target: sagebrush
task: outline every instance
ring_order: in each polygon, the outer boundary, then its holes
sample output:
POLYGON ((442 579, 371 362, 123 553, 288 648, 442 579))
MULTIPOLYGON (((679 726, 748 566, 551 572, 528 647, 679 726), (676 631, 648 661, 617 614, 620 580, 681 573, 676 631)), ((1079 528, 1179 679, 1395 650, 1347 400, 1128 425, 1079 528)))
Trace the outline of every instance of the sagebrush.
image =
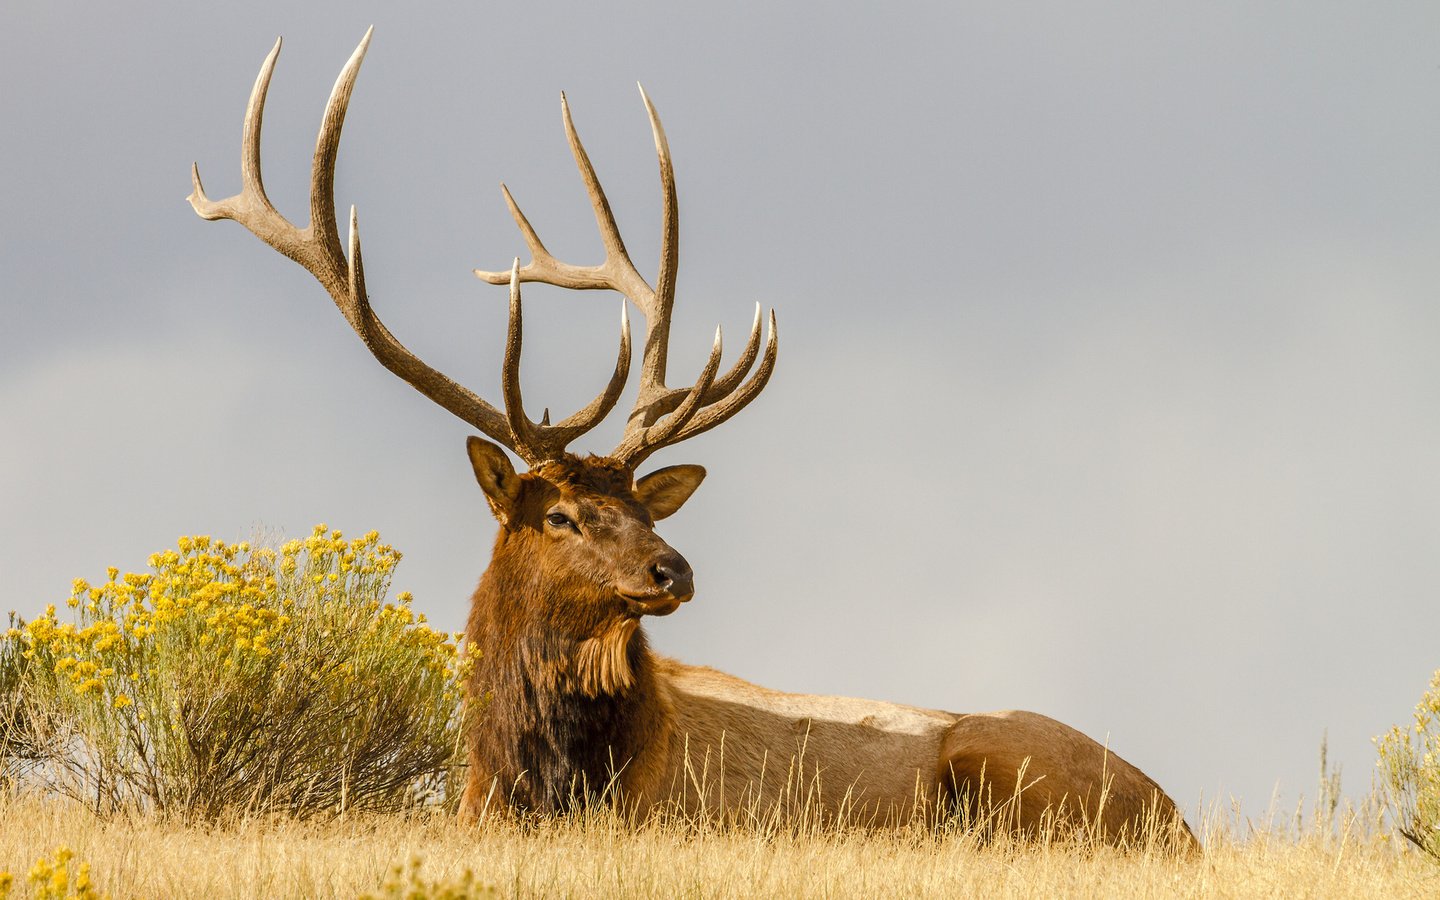
POLYGON ((1377 740, 1379 758, 1378 765, 1383 795, 1398 831, 1415 846, 1440 862, 1440 669, 1432 676, 1429 687, 1414 709, 1414 723, 1409 729, 1397 725, 1377 740))
MULTIPOLYGON (((23 702, 25 695, 23 684, 31 661, 26 657, 23 643, 8 636, 0 641, 0 786, 10 788, 18 784, 45 755, 41 742, 42 734, 35 726, 29 704, 23 702)), ((16 625, 21 624, 12 611, 9 621, 10 627, 6 635, 18 635, 16 625)))
POLYGON ((76 622, 62 621, 54 606, 6 638, 26 663, 22 704, 31 740, 50 748, 42 771, 50 787, 84 800, 102 811, 134 808, 214 818, 228 811, 277 811, 299 816, 347 809, 394 810, 440 796, 457 763, 462 727, 460 636, 434 631, 412 611, 408 592, 385 602, 399 554, 372 532, 352 541, 320 524, 309 537, 275 548, 189 537, 149 559, 150 573, 122 575, 112 566, 103 585, 76 579, 69 602, 76 622))

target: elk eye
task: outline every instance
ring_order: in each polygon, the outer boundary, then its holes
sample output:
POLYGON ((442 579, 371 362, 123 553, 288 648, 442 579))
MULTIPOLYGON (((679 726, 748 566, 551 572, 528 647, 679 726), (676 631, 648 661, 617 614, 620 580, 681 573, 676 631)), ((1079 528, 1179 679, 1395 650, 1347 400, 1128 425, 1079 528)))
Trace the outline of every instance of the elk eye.
POLYGON ((574 528, 574 524, 565 514, 558 512, 552 512, 546 516, 547 523, 556 528, 566 528, 564 527, 574 528))

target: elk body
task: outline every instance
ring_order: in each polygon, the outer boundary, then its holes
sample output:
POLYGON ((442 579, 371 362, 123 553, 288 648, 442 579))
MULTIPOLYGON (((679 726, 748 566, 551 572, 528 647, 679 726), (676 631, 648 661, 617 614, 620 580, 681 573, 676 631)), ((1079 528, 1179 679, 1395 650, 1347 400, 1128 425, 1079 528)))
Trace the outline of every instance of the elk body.
POLYGON ((218 202, 206 198, 196 168, 190 202, 205 219, 232 218, 316 276, 366 346, 386 368, 491 439, 470 436, 466 446, 477 479, 500 528, 490 563, 473 597, 466 638, 477 655, 469 695, 486 703, 468 738, 469 774, 461 815, 472 818, 491 811, 563 812, 579 801, 601 796, 640 816, 667 809, 720 816, 805 814, 831 821, 896 824, 959 809, 1006 828, 1034 832, 1048 822, 1069 822, 1111 841, 1129 841, 1157 823, 1181 844, 1194 843, 1173 802, 1149 777, 1083 734, 1041 714, 1015 711, 961 714, 867 700, 782 693, 660 656, 648 649, 643 617, 669 615, 694 596, 694 577, 685 558, 656 535, 653 524, 679 510, 706 474, 699 465, 670 466, 636 477, 647 456, 728 420, 762 391, 772 373, 778 348, 773 310, 762 354, 759 309, 741 357, 722 374, 720 333, 695 384, 669 388, 666 363, 678 252, 678 217, 673 172, 665 134, 649 98, 644 98, 658 154, 664 204, 661 264, 653 288, 633 266, 562 95, 564 127, 592 205, 607 255, 601 265, 581 267, 561 262, 549 253, 507 190, 503 194, 533 258, 504 272, 475 272, 491 284, 509 284, 510 308, 503 374, 503 412, 413 356, 377 318, 366 295, 356 216, 351 209, 348 249, 341 245, 333 199, 334 166, 346 108, 370 37, 368 32, 337 80, 323 119, 312 167, 310 226, 301 230, 280 216, 265 195, 259 162, 262 109, 281 43, 266 58, 252 92, 244 126, 241 194, 218 202), (522 334, 521 282, 617 291, 642 312, 647 324, 637 397, 620 444, 606 456, 579 457, 565 449, 612 410, 629 376, 632 343, 623 303, 619 355, 607 387, 585 408, 552 426, 547 411, 537 423, 525 414, 518 377, 522 334), (506 448, 529 468, 517 473, 506 448))

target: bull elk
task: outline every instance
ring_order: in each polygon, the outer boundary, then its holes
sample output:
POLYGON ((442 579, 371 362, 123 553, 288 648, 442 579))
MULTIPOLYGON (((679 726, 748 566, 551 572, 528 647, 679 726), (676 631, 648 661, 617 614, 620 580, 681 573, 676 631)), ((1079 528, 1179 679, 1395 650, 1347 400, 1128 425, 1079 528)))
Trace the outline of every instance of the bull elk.
POLYGON ((723 374, 720 332, 694 385, 669 387, 667 361, 678 254, 677 199, 667 139, 653 105, 641 90, 658 155, 663 201, 660 265, 653 288, 633 265, 562 94, 562 120, 604 243, 602 264, 575 266, 552 257, 510 193, 501 189, 532 258, 503 272, 475 271, 479 279, 509 287, 509 315, 503 367, 503 412, 417 358, 382 323, 368 301, 355 211, 350 213, 348 250, 341 244, 333 198, 334 168, 348 102, 370 38, 368 31, 333 87, 320 128, 311 174, 309 227, 297 228, 273 208, 261 183, 260 140, 264 102, 281 45, 278 39, 259 71, 244 120, 240 194, 224 200, 208 200, 195 168, 190 203, 204 219, 233 219, 318 279, 363 343, 382 365, 490 439, 467 438, 469 461, 500 528, 490 562, 473 596, 466 637, 478 657, 469 692, 488 701, 468 740, 469 773, 461 813, 473 818, 488 808, 555 813, 598 794, 640 815, 666 808, 723 815, 780 810, 797 801, 823 818, 895 824, 949 809, 984 813, 1008 827, 1030 832, 1062 815, 1113 842, 1134 839, 1144 822, 1168 821, 1177 841, 1194 842, 1172 800, 1146 775, 1083 734, 1043 715, 1019 711, 961 714, 868 700, 783 693, 660 656, 649 649, 641 620, 674 612, 695 593, 691 566, 654 531, 654 523, 678 511, 706 474, 700 465, 672 465, 636 478, 636 468, 654 452, 720 425, 752 401, 766 385, 776 364, 777 340, 773 310, 762 352, 759 307, 744 351, 723 374), (637 396, 620 444, 606 456, 576 456, 565 449, 610 413, 628 379, 631 355, 630 327, 623 302, 618 358, 606 388, 586 407, 555 424, 526 416, 519 377, 522 330, 521 283, 534 281, 575 289, 616 291, 638 308, 647 323, 637 396), (517 474, 502 446, 523 460, 529 471, 517 474))

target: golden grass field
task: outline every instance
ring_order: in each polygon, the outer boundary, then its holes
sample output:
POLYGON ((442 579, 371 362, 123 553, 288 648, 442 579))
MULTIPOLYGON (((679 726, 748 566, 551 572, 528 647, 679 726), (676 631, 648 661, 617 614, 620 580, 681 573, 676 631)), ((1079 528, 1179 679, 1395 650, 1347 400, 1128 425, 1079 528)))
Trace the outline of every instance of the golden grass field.
POLYGON ((659 825, 631 828, 604 812, 526 827, 504 823, 462 828, 443 815, 364 816, 326 821, 252 820, 221 826, 186 825, 148 817, 99 819, 70 801, 15 797, 0 802, 0 862, 14 875, 14 896, 27 896, 26 872, 62 844, 88 864, 95 889, 114 898, 425 897, 1058 897, 1440 897, 1440 867, 1352 817, 1327 835, 1323 829, 1283 827, 1256 832, 1230 815, 1213 814, 1197 828, 1207 846, 1203 854, 1178 856, 1059 845, 979 845, 965 834, 822 832, 781 834, 659 825))
MULTIPOLYGON (((726 810, 731 826, 673 811, 660 821, 635 825, 600 804, 567 817, 521 823, 505 818, 463 827, 435 804, 458 788, 455 750, 463 730, 457 685, 464 671, 454 637, 433 631, 409 610, 408 594, 383 604, 390 569, 398 557, 372 533, 349 542, 324 527, 269 554, 254 573, 240 558, 249 551, 198 536, 156 557, 154 576, 110 573, 104 586, 74 582, 77 623, 61 622, 54 611, 4 634, 0 654, 0 746, 11 752, 0 758, 0 896, 60 900, 204 898, 381 898, 433 900, 479 897, 1046 897, 1440 897, 1440 855, 1424 856, 1394 834, 1381 808, 1425 839, 1437 823, 1434 757, 1440 744, 1440 672, 1417 708, 1415 726, 1382 737, 1376 793, 1357 809, 1346 808, 1323 741, 1314 802, 1250 820, 1233 807, 1213 806, 1190 823, 1205 848, 1202 852, 1122 851, 1073 838, 1086 824, 1069 821, 1071 839, 1019 843, 1004 834, 1009 799, 975 831, 959 809, 937 829, 918 824, 888 832, 841 826, 810 805, 821 785, 785 795, 796 804, 726 810), (185 685, 186 709, 205 712, 186 720, 170 687, 185 685), (366 717, 380 708, 400 712, 394 721, 366 717), (409 813, 335 812, 346 809, 410 809, 409 813), (199 764, 240 759, 247 765, 199 764)), ((1153 822, 1149 842, 1161 848, 1171 823, 1153 822)))

